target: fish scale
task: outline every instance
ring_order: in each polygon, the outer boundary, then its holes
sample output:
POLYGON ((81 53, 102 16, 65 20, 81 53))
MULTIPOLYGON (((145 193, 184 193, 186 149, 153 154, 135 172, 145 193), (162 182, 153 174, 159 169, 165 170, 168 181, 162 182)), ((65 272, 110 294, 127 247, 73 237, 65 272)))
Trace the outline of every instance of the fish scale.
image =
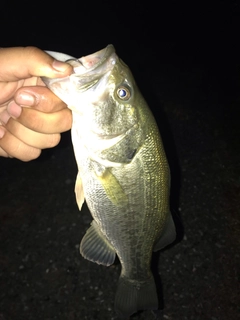
POLYGON ((176 234, 175 228, 169 208, 170 174, 167 160, 157 125, 153 116, 146 102, 138 88, 131 72, 127 65, 118 57, 113 46, 109 45, 104 49, 85 57, 68 60, 74 66, 74 73, 65 79, 43 79, 47 86, 66 103, 73 112, 72 139, 78 171, 75 189, 77 202, 80 210, 85 199, 93 218, 91 225, 82 240, 80 246, 80 252, 86 259, 107 266, 113 264, 117 254, 122 267, 115 298, 115 310, 121 317, 127 317, 139 310, 152 309, 158 309, 158 300, 156 287, 150 267, 152 252, 163 248, 175 240, 176 234))

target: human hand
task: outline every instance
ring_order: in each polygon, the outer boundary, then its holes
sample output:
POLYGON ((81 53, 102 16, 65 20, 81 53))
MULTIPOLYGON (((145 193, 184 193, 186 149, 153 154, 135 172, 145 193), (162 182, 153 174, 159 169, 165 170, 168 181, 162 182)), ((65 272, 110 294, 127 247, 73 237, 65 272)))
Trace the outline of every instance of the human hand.
POLYGON ((47 88, 41 80, 41 76, 52 78, 64 77, 72 73, 72 68, 69 64, 57 61, 43 51, 35 47, 0 48, 0 156, 17 158, 23 161, 28 161, 37 158, 40 154, 42 149, 56 146, 60 140, 60 133, 71 129, 72 117, 71 112, 64 103, 47 88))

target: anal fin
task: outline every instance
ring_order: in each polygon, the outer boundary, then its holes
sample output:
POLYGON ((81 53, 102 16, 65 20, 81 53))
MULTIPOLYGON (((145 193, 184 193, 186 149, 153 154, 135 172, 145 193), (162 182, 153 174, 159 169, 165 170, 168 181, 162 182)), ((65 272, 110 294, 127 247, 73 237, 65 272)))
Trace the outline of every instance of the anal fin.
POLYGON ((87 231, 82 240, 80 244, 80 252, 83 257, 93 262, 107 266, 113 264, 115 259, 116 255, 115 251, 113 247, 102 233, 97 224, 95 221, 93 221, 90 228, 87 231))

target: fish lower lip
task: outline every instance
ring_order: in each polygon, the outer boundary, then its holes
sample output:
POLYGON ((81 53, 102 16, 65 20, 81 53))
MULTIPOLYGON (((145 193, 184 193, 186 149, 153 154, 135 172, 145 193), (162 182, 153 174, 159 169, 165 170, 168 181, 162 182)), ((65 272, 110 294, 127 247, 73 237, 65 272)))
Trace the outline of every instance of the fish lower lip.
POLYGON ((133 125, 124 131, 118 132, 114 134, 103 134, 92 131, 91 132, 96 136, 102 139, 108 140, 113 139, 118 137, 120 139, 124 136, 128 134, 129 131, 133 129, 133 127, 137 127, 137 125, 135 124, 133 125))
POLYGON ((125 133, 123 132, 122 132, 114 134, 106 135, 108 134, 101 134, 94 132, 93 133, 93 134, 98 136, 98 137, 102 139, 107 139, 105 140, 110 139, 112 139, 118 137, 119 137, 125 133))

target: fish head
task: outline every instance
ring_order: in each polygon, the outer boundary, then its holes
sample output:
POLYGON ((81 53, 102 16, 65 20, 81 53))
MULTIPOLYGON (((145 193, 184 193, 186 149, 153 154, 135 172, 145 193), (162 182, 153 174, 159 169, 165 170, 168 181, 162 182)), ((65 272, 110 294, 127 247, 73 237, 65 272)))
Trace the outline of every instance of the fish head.
POLYGON ((123 134, 135 125, 137 125, 138 117, 135 100, 136 92, 136 84, 129 68, 117 55, 113 45, 108 45, 107 47, 93 54, 77 59, 68 59, 67 62, 73 66, 73 72, 69 77, 55 79, 43 78, 45 83, 58 97, 66 103, 76 117, 81 118, 85 128, 89 128, 93 133, 105 139, 111 138, 123 134))

